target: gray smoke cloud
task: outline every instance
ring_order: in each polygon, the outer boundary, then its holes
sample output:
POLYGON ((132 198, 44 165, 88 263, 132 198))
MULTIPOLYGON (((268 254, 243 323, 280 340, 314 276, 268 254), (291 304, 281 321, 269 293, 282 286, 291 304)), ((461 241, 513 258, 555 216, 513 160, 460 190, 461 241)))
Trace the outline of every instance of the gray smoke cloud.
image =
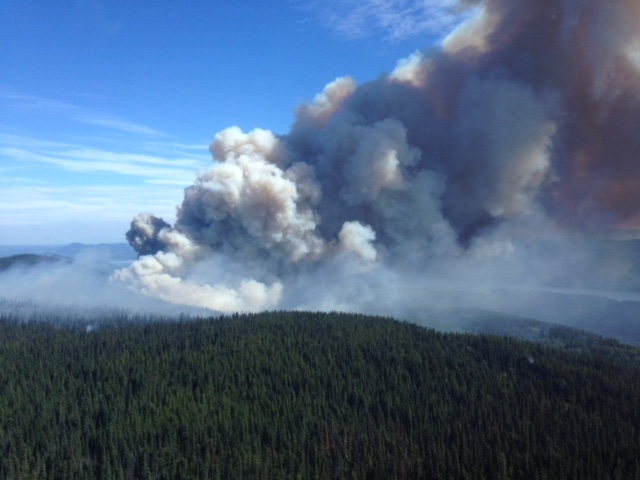
MULTIPOLYGON (((78 245, 77 251, 73 245, 57 249, 53 247, 32 247, 36 250, 43 250, 40 254, 10 256, 0 258, 0 315, 5 315, 27 321, 33 319, 64 322, 111 318, 122 318, 146 315, 159 315, 170 317, 203 315, 207 311, 167 303, 142 296, 120 284, 109 281, 109 277, 117 268, 113 257, 114 253, 124 253, 123 249, 111 249, 107 246, 86 247, 78 245), (63 250, 72 256, 45 253, 47 249, 63 250)), ((131 264, 130 259, 121 262, 131 264)), ((15 247, 22 249, 30 247, 15 247)))
POLYGON ((343 309, 414 316, 425 304, 463 304, 471 298, 479 305, 494 308, 506 304, 490 293, 495 288, 571 287, 617 288, 633 286, 632 259, 616 257, 609 238, 638 231, 640 224, 640 2, 635 0, 486 0, 459 4, 476 7, 479 13, 449 35, 440 50, 426 55, 418 52, 401 61, 391 73, 359 86, 348 76, 329 83, 313 101, 298 108, 290 133, 281 136, 260 128, 247 133, 234 126, 218 133, 210 147, 214 163, 188 187, 173 226, 148 213, 134 217, 127 238, 141 256, 131 267, 117 271, 112 278, 146 294, 166 301, 224 311, 251 311, 274 308, 343 309))

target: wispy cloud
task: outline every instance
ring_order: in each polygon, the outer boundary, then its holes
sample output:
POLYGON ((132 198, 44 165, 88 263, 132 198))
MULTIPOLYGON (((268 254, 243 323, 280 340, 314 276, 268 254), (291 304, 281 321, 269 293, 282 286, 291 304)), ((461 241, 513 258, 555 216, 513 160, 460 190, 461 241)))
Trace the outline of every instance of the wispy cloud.
MULTIPOLYGON (((206 150, 199 156, 191 155, 183 157, 150 155, 146 154, 114 152, 65 143, 59 143, 39 140, 21 136, 0 134, 0 158, 4 158, 5 166, 17 163, 42 163, 58 167, 66 171, 86 173, 109 173, 118 175, 139 177, 145 182, 179 185, 187 185, 191 183, 196 172, 205 166, 207 162, 206 150)), ((174 149, 173 144, 169 144, 169 149, 174 149)), ((159 149, 159 144, 154 145, 159 149)))
POLYGON ((123 229, 133 215, 148 208, 149 202, 157 207, 166 215, 172 215, 181 193, 181 189, 169 190, 162 186, 153 186, 145 189, 142 196, 139 187, 122 185, 100 186, 74 186, 56 187, 16 183, 3 187, 0 191, 0 225, 24 225, 55 221, 55 220, 76 218, 80 220, 98 215, 105 217, 123 217, 123 229), (176 193, 175 197, 170 193, 176 193))
POLYGON ((87 143, 78 139, 62 142, 0 132, 0 244, 23 243, 25 239, 42 238, 42 242, 101 241, 121 241, 132 217, 150 209, 171 222, 182 199, 184 188, 192 183, 198 171, 210 165, 211 158, 206 145, 181 143, 173 141, 162 142, 157 136, 147 143, 143 135, 141 140, 123 145, 116 142, 91 141, 87 143))
POLYGON ((157 130, 149 127, 137 124, 116 116, 112 116, 93 112, 87 112, 74 117, 77 121, 129 133, 154 136, 163 134, 157 130))
POLYGON ((434 35, 442 38, 470 15, 470 10, 462 6, 460 1, 456 0, 328 0, 318 1, 314 0, 303 7, 312 10, 319 18, 322 23, 333 30, 343 38, 356 39, 380 34, 388 40, 394 42, 403 40, 420 35, 434 35))
POLYGON ((97 243, 108 242, 124 242, 131 219, 140 212, 152 211, 172 224, 175 220, 176 207, 182 198, 182 187, 147 185, 141 187, 136 185, 62 186, 46 186, 27 181, 23 182, 14 178, 10 184, 0 184, 0 245, 27 244, 64 244, 72 242, 97 243))
POLYGON ((154 136, 167 136, 156 129, 133 122, 117 115, 96 111, 89 108, 54 99, 24 94, 0 86, 0 105, 5 108, 25 112, 62 116, 66 119, 80 123, 104 127, 111 130, 141 135, 154 136))

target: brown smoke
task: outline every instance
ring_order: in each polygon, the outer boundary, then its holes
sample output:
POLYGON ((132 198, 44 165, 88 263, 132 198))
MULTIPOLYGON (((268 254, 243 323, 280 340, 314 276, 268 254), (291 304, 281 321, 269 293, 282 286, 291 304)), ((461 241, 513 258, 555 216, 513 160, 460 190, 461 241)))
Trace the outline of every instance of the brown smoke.
POLYGON ((290 133, 281 137, 263 129, 245 133, 235 126, 219 133, 210 148, 215 163, 188 187, 173 228, 151 215, 137 216, 127 237, 143 257, 130 268, 116 273, 115 278, 166 300, 228 310, 308 305, 295 296, 312 289, 318 299, 331 293, 343 299, 355 274, 361 288, 356 298, 386 272, 410 272, 414 281, 420 273, 466 270, 532 277, 534 270, 542 282, 550 276, 542 266, 560 262, 567 231, 599 233, 640 228, 640 0, 484 0, 477 15, 446 38, 440 51, 425 57, 418 53, 399 63, 393 73, 357 87, 349 77, 335 80, 311 103, 300 106, 290 133), (531 249, 531 236, 546 236, 543 243, 531 249), (550 235, 558 240, 551 246, 545 242, 550 235))

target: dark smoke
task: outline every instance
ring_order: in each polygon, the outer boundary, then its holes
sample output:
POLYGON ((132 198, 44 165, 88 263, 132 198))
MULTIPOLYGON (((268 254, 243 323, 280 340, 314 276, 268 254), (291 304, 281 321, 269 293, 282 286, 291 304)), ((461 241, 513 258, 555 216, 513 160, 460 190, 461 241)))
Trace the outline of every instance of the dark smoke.
POLYGON ((163 248, 164 243, 158 239, 158 235, 163 228, 171 226, 162 219, 149 214, 140 214, 136 221, 132 222, 131 228, 126 234, 126 238, 129 243, 136 251, 140 255, 153 255, 163 248))
POLYGON ((187 188, 174 227, 151 215, 136 216, 126 237, 142 256, 129 268, 118 271, 113 278, 163 300, 221 310, 254 310, 277 307, 407 312, 429 301, 464 302, 465 292, 473 291, 476 298, 493 286, 582 286, 586 278, 597 278, 592 286, 618 288, 627 273, 625 263, 605 267, 594 256, 603 238, 636 234, 640 219, 640 0, 487 0, 479 3, 479 13, 444 40, 442 49, 427 56, 417 53, 400 62, 392 73, 358 87, 349 77, 335 79, 312 103, 299 106, 291 131, 282 137, 261 129, 246 133, 234 126, 218 134, 210 148, 215 163, 187 188))

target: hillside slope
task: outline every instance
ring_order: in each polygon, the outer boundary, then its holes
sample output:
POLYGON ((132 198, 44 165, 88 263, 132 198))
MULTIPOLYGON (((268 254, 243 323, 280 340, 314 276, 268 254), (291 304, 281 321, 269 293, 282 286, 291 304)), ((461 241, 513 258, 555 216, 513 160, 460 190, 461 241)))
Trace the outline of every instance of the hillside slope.
POLYGON ((440 311, 429 316, 429 325, 438 330, 447 332, 479 334, 503 336, 524 340, 568 351, 591 354, 600 357, 607 358, 617 363, 640 366, 640 346, 623 343, 616 339, 602 336, 580 329, 508 314, 476 309, 457 309, 453 310, 440 311))
POLYGON ((640 473, 640 411, 640 368, 619 366, 606 360, 506 338, 437 333, 412 324, 358 315, 281 312, 258 315, 182 322, 104 323, 97 329, 0 319, 0 477, 7 478, 284 478, 470 478, 636 478, 640 473))
POLYGON ((51 255, 27 254, 18 254, 6 257, 0 257, 0 273, 11 269, 18 268, 28 269, 38 266, 55 264, 61 262, 66 263, 70 262, 70 259, 63 257, 51 255))

